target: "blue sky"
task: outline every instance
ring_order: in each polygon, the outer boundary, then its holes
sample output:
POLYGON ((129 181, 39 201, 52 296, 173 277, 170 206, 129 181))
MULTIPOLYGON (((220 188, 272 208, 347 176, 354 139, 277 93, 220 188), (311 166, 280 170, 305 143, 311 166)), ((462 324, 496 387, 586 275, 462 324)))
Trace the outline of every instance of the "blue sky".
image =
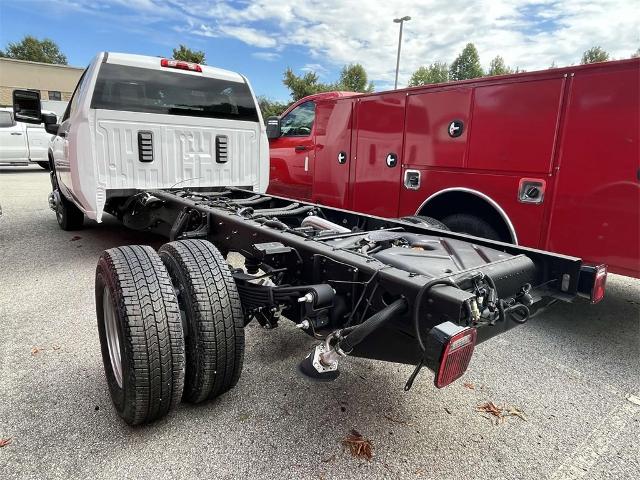
POLYGON ((54 39, 67 56, 70 64, 84 67, 96 52, 106 50, 170 57, 172 48, 182 43, 205 52, 208 64, 241 72, 249 77, 257 93, 286 101, 288 92, 281 82, 284 69, 290 67, 298 73, 314 69, 324 81, 334 81, 344 63, 358 62, 364 65, 379 91, 391 88, 394 74, 398 26, 391 21, 395 16, 412 15, 412 20, 406 24, 399 82, 404 85, 418 66, 436 61, 450 62, 468 41, 475 42, 485 67, 495 55, 502 55, 507 64, 530 70, 546 68, 553 62, 560 66, 578 63, 582 52, 593 45, 600 45, 617 58, 627 58, 640 46, 640 10, 635 2, 616 0, 587 1, 583 0, 492 0, 407 0, 403 2, 340 0, 281 2, 266 0, 224 2, 215 0, 0 0, 0 45, 3 49, 9 41, 17 41, 27 34, 54 39))

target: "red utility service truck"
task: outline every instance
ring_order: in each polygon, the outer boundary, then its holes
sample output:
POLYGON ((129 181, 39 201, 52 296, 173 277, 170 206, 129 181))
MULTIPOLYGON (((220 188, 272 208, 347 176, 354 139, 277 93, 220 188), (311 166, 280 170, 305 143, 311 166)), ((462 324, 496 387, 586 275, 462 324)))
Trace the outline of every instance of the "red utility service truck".
POLYGON ((328 92, 306 97, 293 104, 280 118, 268 118, 271 162, 269 193, 386 217, 421 215, 436 218, 455 231, 576 256, 593 265, 608 264, 609 271, 640 278, 640 183, 639 126, 640 58, 418 87, 370 94, 328 92))

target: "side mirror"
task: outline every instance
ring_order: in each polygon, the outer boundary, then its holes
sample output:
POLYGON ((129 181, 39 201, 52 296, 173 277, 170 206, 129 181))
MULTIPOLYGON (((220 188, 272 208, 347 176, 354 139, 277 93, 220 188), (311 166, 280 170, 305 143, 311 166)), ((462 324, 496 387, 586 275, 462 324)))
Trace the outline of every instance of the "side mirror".
POLYGON ((268 139, 280 138, 281 134, 281 129, 280 118, 276 116, 272 116, 267 118, 266 123, 266 130, 268 139))
POLYGON ((27 123, 36 124, 42 123, 41 114, 40 92, 32 90, 13 90, 13 105, 14 117, 16 121, 27 123))
POLYGON ((44 128, 46 132, 53 135, 57 135, 58 130, 60 125, 57 122, 57 116, 52 113, 46 113, 42 115, 42 120, 44 124, 44 128))

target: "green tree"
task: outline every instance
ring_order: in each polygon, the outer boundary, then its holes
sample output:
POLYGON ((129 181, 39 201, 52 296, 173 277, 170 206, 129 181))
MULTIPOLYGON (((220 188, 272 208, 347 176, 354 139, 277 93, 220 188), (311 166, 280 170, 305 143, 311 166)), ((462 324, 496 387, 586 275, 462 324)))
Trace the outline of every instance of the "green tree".
POLYGON ((506 66, 503 58, 499 55, 490 61, 490 66, 489 71, 486 75, 491 76, 504 75, 514 73, 514 70, 510 67, 506 66))
POLYGON ((610 59, 608 53, 603 49, 599 46, 594 46, 583 53, 581 60, 581 64, 588 64, 592 63, 608 61, 610 59))
POLYGON ((306 96, 317 93, 331 90, 333 86, 331 85, 320 82, 318 75, 314 72, 307 72, 301 76, 295 75, 291 69, 289 67, 284 73, 283 83, 290 91, 293 101, 296 101, 306 96))
POLYGON ((262 94, 261 96, 258 96, 258 104, 262 114, 264 120, 271 116, 280 116, 289 105, 289 104, 277 101, 272 100, 262 94))
POLYGON ((473 43, 468 43, 460 54, 452 63, 449 70, 450 78, 453 80, 460 80, 476 78, 484 75, 480 62, 478 52, 473 43))
POLYGON ((449 81, 449 72, 447 64, 444 62, 436 62, 426 66, 421 66, 413 73, 409 82, 409 86, 417 86, 438 83, 443 83, 449 81))
POLYGON ((335 87, 336 90, 341 90, 364 93, 372 92, 374 89, 374 84, 368 81, 368 76, 364 67, 359 63, 353 64, 345 65, 340 73, 340 77, 335 87))
POLYGON ((60 50, 57 44, 51 40, 46 38, 41 40, 28 34, 18 43, 9 42, 5 51, 0 51, 0 56, 15 59, 54 64, 67 64, 67 58, 60 50))
POLYGON ((640 48, 638 48, 631 56, 631 58, 640 58, 640 48))
POLYGON ((180 44, 178 48, 173 48, 173 59, 178 60, 194 63, 205 65, 205 54, 203 51, 193 50, 182 44, 180 44))

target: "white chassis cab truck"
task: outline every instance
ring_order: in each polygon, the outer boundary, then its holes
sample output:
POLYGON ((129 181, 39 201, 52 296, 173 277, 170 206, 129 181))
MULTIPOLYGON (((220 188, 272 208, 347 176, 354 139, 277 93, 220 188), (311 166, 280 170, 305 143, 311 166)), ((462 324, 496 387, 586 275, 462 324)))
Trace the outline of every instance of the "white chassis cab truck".
POLYGON ((159 58, 100 53, 86 70, 60 124, 41 111, 38 92, 14 91, 14 118, 29 123, 45 123, 48 132, 56 135, 50 155, 53 169, 51 203, 62 229, 80 228, 84 215, 99 222, 105 210, 133 229, 162 233, 170 240, 157 251, 147 246, 123 246, 104 251, 98 261, 95 280, 96 314, 106 380, 116 412, 129 424, 147 423, 166 415, 180 400, 197 403, 212 399, 235 386, 241 375, 244 352, 244 327, 252 320, 271 330, 285 317, 320 343, 298 363, 299 374, 316 381, 334 381, 339 375, 338 363, 350 355, 416 366, 404 387, 408 391, 422 368, 432 371, 435 388, 443 388, 464 375, 476 345, 528 321, 544 307, 582 295, 598 300, 603 293, 607 271, 584 266, 579 259, 454 233, 427 217, 386 219, 265 194, 269 166, 267 136, 281 130, 277 120, 264 127, 249 83, 241 75, 205 66, 159 58), (244 256, 243 268, 230 268, 225 257, 232 251, 244 256))
POLYGON ((59 125, 53 117, 45 117, 46 130, 56 136, 50 144, 49 159, 52 164, 53 191, 50 197, 50 205, 55 209, 62 229, 71 230, 81 227, 84 216, 100 222, 110 200, 128 198, 136 191, 176 186, 193 187, 224 185, 250 188, 256 191, 265 191, 268 183, 268 145, 259 109, 248 81, 240 74, 208 66, 146 56, 104 52, 93 59, 79 81, 59 125))

